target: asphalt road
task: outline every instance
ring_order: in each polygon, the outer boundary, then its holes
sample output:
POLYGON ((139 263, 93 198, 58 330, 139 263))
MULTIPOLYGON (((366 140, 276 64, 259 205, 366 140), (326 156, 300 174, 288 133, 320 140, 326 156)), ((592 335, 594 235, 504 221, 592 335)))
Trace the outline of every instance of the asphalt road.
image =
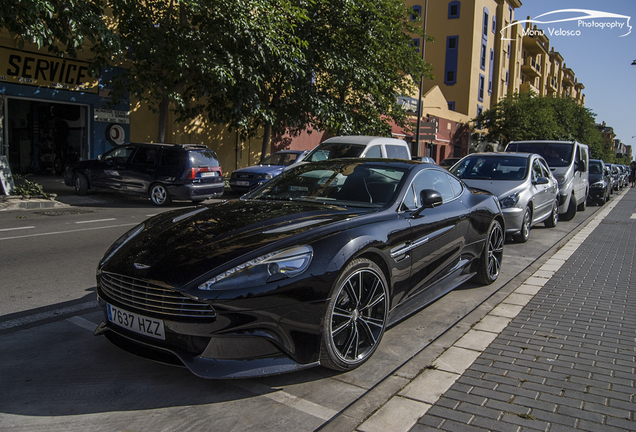
POLYGON ((96 308, 94 272, 98 261, 108 246, 120 235, 147 217, 162 211, 141 200, 92 195, 81 201, 70 195, 57 197, 60 201, 75 202, 72 206, 49 210, 0 212, 0 382, 0 431, 134 431, 211 430, 308 431, 329 426, 339 413, 356 403, 364 410, 405 384, 408 378, 395 375, 394 371, 413 358, 427 358, 427 352, 441 349, 434 343, 446 333, 466 324, 465 318, 492 301, 497 292, 514 283, 514 279, 547 258, 546 251, 561 243, 599 208, 592 207, 552 229, 534 227, 527 244, 506 243, 502 274, 494 285, 483 287, 469 282, 418 313, 388 330, 378 350, 370 360, 357 370, 340 374, 320 368, 262 379, 213 381, 197 378, 185 369, 157 364, 119 350, 102 337, 93 337, 92 332, 102 319, 101 312, 96 308))

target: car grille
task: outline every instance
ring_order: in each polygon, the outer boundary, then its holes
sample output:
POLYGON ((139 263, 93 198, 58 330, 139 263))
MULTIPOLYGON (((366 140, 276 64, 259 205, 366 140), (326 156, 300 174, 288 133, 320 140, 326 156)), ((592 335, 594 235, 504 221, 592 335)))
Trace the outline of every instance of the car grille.
POLYGON ((125 307, 132 308, 155 315, 160 315, 171 318, 179 317, 188 318, 215 318, 215 313, 212 307, 208 304, 195 301, 174 290, 156 285, 144 280, 110 273, 101 273, 99 277, 99 285, 104 295, 125 307))
POLYGON ((254 177, 254 175, 252 174, 245 174, 237 173, 236 176, 237 179, 250 179, 254 177))

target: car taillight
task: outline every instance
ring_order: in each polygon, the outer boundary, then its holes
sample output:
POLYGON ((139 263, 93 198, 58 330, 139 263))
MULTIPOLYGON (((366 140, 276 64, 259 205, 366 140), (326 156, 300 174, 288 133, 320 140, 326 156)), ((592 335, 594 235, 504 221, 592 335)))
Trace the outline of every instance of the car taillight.
MULTIPOLYGON (((214 175, 215 177, 218 172, 218 176, 222 177, 222 171, 221 167, 200 167, 196 168, 191 168, 186 175, 186 179, 193 179, 197 178, 197 174, 205 173, 209 173, 210 172, 215 173, 214 175)), ((205 177, 208 175, 199 175, 199 177, 205 177)))

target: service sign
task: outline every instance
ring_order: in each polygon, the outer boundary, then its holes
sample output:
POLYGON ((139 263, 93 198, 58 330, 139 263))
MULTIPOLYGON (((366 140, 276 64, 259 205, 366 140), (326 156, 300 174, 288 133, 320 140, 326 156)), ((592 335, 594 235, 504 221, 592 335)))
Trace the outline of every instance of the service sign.
POLYGON ((60 89, 94 93, 98 93, 98 78, 89 75, 89 63, 81 61, 38 54, 0 47, 0 81, 60 89))

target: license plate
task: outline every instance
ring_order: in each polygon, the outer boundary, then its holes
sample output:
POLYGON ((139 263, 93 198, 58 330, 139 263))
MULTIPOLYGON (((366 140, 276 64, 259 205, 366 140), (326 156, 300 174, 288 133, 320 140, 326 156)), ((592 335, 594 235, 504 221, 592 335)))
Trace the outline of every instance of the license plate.
POLYGON ((218 174, 214 171, 210 171, 212 172, 203 172, 201 173, 201 177, 214 177, 218 174))
POLYGON ((161 340, 165 340, 164 325, 163 321, 127 311, 113 305, 107 304, 107 313, 109 321, 117 325, 125 328, 133 332, 161 340))
POLYGON ((239 186, 249 186, 249 181, 236 181, 236 185, 239 186))

